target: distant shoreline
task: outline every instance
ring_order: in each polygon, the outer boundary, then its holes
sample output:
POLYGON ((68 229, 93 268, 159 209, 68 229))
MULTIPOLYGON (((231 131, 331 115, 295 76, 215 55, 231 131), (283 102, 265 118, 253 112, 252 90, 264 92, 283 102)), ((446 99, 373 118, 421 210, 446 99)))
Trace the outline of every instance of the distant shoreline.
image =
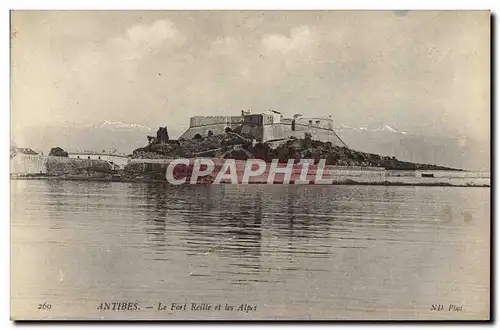
MULTIPOLYGON (((381 181, 369 182, 357 181, 349 179, 344 179, 327 185, 353 185, 386 186, 413 186, 448 187, 490 188, 491 184, 457 184, 438 182, 418 182, 420 183, 398 181, 394 182, 386 181, 381 181)), ((51 176, 42 176, 38 175, 36 176, 30 175, 32 176, 12 176, 10 180, 37 180, 60 181, 75 181, 98 182, 110 182, 133 183, 160 183, 169 184, 166 180, 143 179, 114 179, 93 177, 85 178, 66 178, 51 176)), ((297 184, 297 186, 304 186, 308 185, 321 186, 325 186, 322 184, 297 184)), ((267 182, 251 182, 248 184, 267 184, 267 182)), ((211 183, 200 182, 195 185, 210 185, 211 183)), ((293 183, 287 184, 280 183, 278 182, 273 185, 294 185, 293 183)), ((231 183, 220 183, 224 185, 233 184, 231 183)), ((184 185, 189 185, 189 183, 185 183, 184 185)))

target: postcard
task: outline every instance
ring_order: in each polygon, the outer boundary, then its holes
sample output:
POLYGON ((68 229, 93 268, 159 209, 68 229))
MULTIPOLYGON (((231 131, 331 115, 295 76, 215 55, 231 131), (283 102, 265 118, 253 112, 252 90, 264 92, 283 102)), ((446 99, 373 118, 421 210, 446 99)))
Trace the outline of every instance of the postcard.
POLYGON ((337 10, 206 10, 102 11, 14 10, 10 12, 11 90, 10 194, 11 320, 490 320, 491 189, 490 184, 490 29, 490 11, 428 10, 341 11, 337 10))

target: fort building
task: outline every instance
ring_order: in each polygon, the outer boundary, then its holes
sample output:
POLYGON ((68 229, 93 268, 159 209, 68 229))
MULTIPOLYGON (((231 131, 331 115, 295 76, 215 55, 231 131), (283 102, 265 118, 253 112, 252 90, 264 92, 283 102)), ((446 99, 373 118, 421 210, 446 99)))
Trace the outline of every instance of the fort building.
POLYGON ((253 113, 242 111, 241 116, 196 116, 190 118, 190 127, 182 134, 180 138, 187 139, 192 139, 198 134, 201 136, 207 136, 210 130, 215 134, 223 134, 227 128, 234 130, 240 127, 240 132, 246 136, 250 136, 259 142, 265 142, 285 140, 291 137, 303 138, 306 132, 311 134, 312 139, 324 142, 330 142, 334 145, 343 146, 347 146, 333 129, 333 120, 328 117, 305 117, 297 115, 292 118, 286 118, 280 113, 274 110, 270 110, 260 113, 253 113))

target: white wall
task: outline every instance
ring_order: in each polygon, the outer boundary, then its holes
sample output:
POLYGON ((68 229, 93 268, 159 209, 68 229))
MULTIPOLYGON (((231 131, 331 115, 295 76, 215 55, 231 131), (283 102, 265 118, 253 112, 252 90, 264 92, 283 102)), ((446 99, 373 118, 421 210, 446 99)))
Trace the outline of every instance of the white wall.
POLYGON ((115 156, 111 155, 95 155, 71 153, 70 155, 69 153, 69 158, 89 159, 96 160, 103 160, 107 161, 112 162, 122 168, 128 163, 128 158, 115 156))
POLYGON ((33 155, 17 154, 14 158, 10 159, 10 174, 28 174, 47 173, 46 168, 44 162, 44 157, 40 155, 33 155))

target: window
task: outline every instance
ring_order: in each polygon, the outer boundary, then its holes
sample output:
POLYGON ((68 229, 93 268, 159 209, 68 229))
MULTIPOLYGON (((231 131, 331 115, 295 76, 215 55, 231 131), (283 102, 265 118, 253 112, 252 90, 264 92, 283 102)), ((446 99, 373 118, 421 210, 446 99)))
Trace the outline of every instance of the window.
POLYGON ((88 155, 88 159, 91 159, 90 155, 89 157, 88 155))
POLYGON ((80 157, 81 156, 77 156, 78 160, 80 157))
POLYGON ((99 161, 101 158, 99 155, 98 157, 99 161))

